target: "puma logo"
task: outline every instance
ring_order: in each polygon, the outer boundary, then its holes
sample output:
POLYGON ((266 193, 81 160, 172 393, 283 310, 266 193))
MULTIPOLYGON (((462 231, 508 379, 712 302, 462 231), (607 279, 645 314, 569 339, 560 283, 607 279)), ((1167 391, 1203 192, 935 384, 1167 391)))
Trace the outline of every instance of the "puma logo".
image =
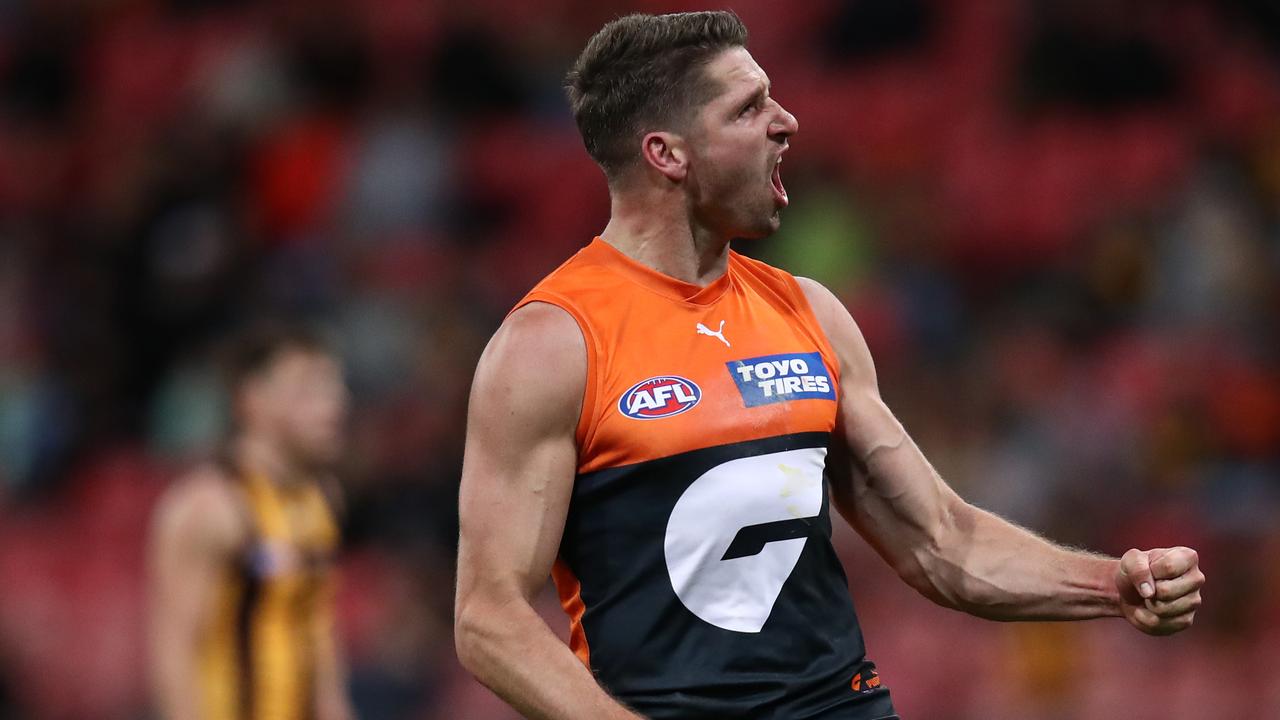
POLYGON ((727 347, 731 347, 730 342, 725 338, 723 331, 726 320, 720 320, 719 329, 715 331, 710 330, 707 326, 700 322, 696 324, 696 330, 698 335, 704 335, 717 338, 724 343, 727 347))

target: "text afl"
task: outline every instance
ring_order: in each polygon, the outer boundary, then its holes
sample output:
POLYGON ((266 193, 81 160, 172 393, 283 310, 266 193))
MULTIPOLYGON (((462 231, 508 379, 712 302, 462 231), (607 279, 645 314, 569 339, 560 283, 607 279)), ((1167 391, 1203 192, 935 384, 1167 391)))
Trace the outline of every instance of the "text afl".
POLYGON ((618 411, 628 417, 641 420, 659 419, 681 414, 695 407, 701 399, 702 391, 693 381, 678 376, 667 375, 652 377, 635 384, 620 397, 618 404, 618 411))

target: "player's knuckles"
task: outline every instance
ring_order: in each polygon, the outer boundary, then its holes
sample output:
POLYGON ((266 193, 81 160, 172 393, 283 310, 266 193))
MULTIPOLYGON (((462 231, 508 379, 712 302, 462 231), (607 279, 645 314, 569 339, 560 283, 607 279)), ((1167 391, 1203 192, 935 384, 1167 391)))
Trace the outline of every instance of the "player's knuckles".
POLYGON ((1170 556, 1166 556, 1156 561, 1151 564, 1151 571, 1156 578, 1167 579, 1177 577, 1185 572, 1190 566, 1182 566, 1176 557, 1170 556))
POLYGON ((1147 632, 1154 632, 1158 630, 1161 624, 1161 618, 1152 612, 1144 608, 1139 608, 1132 614, 1132 621, 1141 629, 1147 632))
POLYGON ((1120 567, 1121 573, 1127 576, 1132 576, 1136 573, 1146 570, 1148 566, 1146 554, 1135 548, 1133 548, 1124 553, 1121 559, 1120 567))
POLYGON ((1154 548, 1146 551, 1145 553, 1148 563, 1154 563, 1161 558, 1168 554, 1172 550, 1169 548, 1154 548))
POLYGON ((1168 618, 1180 616, 1199 607, 1201 602, 1199 593, 1191 593, 1168 601, 1158 600, 1150 602, 1148 607, 1155 614, 1162 618, 1168 618))
POLYGON ((1156 582, 1154 599, 1158 601, 1171 601, 1183 596, 1195 589, 1194 585, 1189 578, 1184 577, 1171 580, 1161 580, 1156 582))
POLYGON ((1162 601, 1171 601, 1200 591, 1204 585, 1205 580, 1202 574, 1196 573, 1191 573, 1174 579, 1157 581, 1155 599, 1162 601))
POLYGON ((1170 634, 1183 631, 1191 627, 1194 621, 1194 613, 1188 613, 1174 618, 1166 619, 1161 625, 1162 634, 1170 634))
POLYGON ((1157 577, 1166 578, 1173 578, 1188 572, 1198 565, 1198 554, 1190 548, 1180 547, 1175 548, 1152 562, 1151 570, 1157 577))

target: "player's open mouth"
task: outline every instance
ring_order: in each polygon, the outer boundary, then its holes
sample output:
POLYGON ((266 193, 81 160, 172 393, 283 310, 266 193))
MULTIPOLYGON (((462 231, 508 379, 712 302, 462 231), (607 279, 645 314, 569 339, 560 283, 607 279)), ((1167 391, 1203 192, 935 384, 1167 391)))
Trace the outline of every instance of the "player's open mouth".
POLYGON ((774 193, 775 200, 780 206, 785 207, 789 204, 789 199, 781 179, 780 172, 780 165, 783 158, 779 154, 774 165, 771 176, 771 183, 774 193))

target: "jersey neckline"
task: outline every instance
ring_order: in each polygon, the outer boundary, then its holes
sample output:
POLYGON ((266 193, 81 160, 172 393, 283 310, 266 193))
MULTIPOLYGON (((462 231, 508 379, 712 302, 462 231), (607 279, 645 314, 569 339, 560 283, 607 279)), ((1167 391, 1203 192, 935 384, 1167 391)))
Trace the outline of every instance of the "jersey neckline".
POLYGON ((689 283, 662 273, 630 257, 599 236, 595 236, 592 241, 583 251, 586 255, 634 282, 675 301, 706 306, 713 304, 721 298, 732 284, 732 271, 734 263, 734 254, 731 250, 725 272, 705 287, 689 283))

